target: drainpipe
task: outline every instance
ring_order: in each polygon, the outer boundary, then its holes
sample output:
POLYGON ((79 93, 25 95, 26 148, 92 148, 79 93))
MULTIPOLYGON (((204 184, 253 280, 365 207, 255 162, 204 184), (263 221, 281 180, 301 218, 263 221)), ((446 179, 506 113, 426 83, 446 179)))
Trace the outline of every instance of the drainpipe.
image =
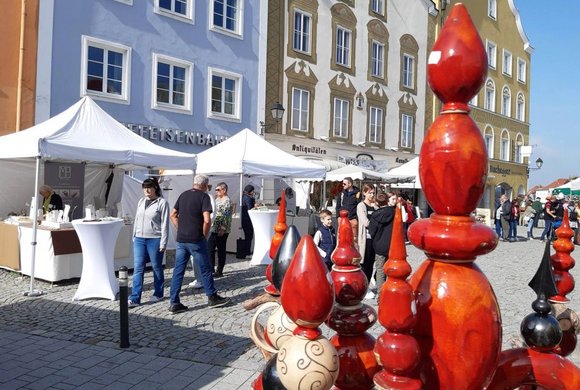
POLYGON ((17 90, 16 113, 16 126, 15 124, 16 131, 21 131, 21 108, 23 76, 24 56, 24 44, 25 30, 26 8, 26 0, 21 0, 21 9, 20 28, 19 43, 18 66, 18 79, 17 90))

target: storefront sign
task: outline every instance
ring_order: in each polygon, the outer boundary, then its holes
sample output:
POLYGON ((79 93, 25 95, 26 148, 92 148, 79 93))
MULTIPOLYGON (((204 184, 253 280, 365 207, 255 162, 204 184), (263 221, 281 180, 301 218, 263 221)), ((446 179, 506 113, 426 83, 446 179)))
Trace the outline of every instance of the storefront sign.
POLYGON ((409 162, 409 159, 407 158, 402 158, 396 157, 395 162, 396 163, 404 164, 405 163, 409 162))
POLYGON ((512 174, 511 173, 511 169, 507 169, 496 166, 490 165, 490 172, 500 174, 504 176, 512 174))
POLYGON ((325 155, 327 154, 327 150, 316 146, 309 146, 299 145, 293 144, 291 148, 292 152, 298 152, 306 154, 314 154, 325 155))
POLYGON ((213 146, 224 141, 229 137, 225 136, 219 136, 208 133, 197 132, 146 125, 138 124, 124 123, 124 125, 132 131, 144 138, 153 141, 176 143, 206 146, 213 146))
POLYGON ((50 185, 53 189, 55 193, 61 196, 64 205, 70 205, 72 214, 71 219, 75 219, 82 218, 83 214, 84 183, 85 175, 85 165, 81 163, 60 163, 47 161, 44 165, 44 183, 50 185))

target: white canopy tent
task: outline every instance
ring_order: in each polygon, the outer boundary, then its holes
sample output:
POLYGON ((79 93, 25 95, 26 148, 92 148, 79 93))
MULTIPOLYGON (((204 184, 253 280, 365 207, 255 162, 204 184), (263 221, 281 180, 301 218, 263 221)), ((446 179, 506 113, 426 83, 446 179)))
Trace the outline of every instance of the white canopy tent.
MULTIPOLYGON (((129 170, 139 168, 155 168, 196 169, 196 155, 174 151, 156 145, 132 132, 105 112, 89 97, 85 97, 61 113, 42 123, 20 132, 0 137, 0 159, 18 161, 36 162, 34 193, 35 199, 39 189, 40 169, 40 161, 52 161, 83 162, 111 165, 129 170)), ((37 223, 36 218, 32 218, 33 222, 31 281, 29 295, 33 295, 35 252, 34 241, 36 241, 37 223)), ((33 205, 33 215, 37 216, 38 200, 33 205)))
POLYGON ((415 176, 413 175, 407 175, 388 173, 382 173, 374 171, 354 165, 348 165, 341 168, 326 173, 326 181, 341 181, 346 177, 350 177, 354 180, 362 180, 379 181, 385 183, 394 183, 414 180, 415 176))
POLYGON ((391 169, 388 173, 390 174, 406 176, 415 178, 414 181, 406 183, 400 183, 392 186, 398 188, 409 188, 420 189, 422 188, 419 176, 419 156, 414 158, 401 166, 391 169))

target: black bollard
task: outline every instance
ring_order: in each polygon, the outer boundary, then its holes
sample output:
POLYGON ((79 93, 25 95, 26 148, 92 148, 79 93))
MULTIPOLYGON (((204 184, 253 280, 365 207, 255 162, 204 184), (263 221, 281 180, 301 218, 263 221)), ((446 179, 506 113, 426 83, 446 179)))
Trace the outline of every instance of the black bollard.
POLYGON ((120 315, 120 348, 127 348, 130 346, 129 341, 129 333, 128 310, 128 271, 127 267, 123 266, 119 268, 119 285, 120 315))

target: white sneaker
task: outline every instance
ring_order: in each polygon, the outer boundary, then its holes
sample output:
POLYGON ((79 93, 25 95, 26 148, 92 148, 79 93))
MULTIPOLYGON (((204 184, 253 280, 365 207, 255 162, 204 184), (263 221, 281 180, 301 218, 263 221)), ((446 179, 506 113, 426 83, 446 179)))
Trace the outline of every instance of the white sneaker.
POLYGON ((188 286, 195 289, 199 289, 203 288, 203 284, 197 280, 192 281, 194 282, 189 283, 189 285, 188 286))
POLYGON ((133 308, 139 306, 139 303, 136 303, 129 299, 128 302, 128 308, 133 308))
POLYGON ((373 276, 370 281, 369 284, 369 288, 375 288, 376 286, 376 281, 374 276, 373 276))
POLYGON ((364 299, 374 299, 375 297, 375 293, 369 289, 367 293, 366 294, 364 299))
POLYGON ((155 303, 160 301, 164 298, 160 298, 154 295, 149 299, 150 304, 151 303, 155 303))

